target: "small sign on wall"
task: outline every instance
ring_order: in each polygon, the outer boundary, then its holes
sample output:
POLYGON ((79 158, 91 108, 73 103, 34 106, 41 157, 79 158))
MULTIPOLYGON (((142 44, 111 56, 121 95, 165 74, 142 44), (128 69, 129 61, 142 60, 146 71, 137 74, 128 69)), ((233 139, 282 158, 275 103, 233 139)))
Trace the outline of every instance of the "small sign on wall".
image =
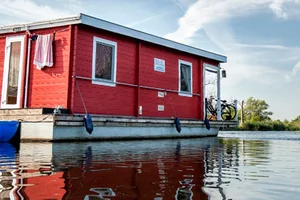
POLYGON ((165 60, 160 59, 156 58, 154 58, 154 70, 159 72, 163 72, 164 74, 165 70, 165 60))
POLYGON ((163 98, 164 98, 165 94, 164 92, 158 92, 158 97, 163 98))
POLYGON ((164 105, 158 105, 158 111, 164 111, 164 105))

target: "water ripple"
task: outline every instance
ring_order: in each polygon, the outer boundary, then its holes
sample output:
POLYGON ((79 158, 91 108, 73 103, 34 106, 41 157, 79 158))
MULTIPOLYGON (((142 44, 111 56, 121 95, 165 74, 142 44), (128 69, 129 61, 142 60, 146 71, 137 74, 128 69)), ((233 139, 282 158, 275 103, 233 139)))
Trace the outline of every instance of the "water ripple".
POLYGON ((298 177, 300 173, 299 153, 300 147, 299 134, 282 132, 280 136, 273 133, 230 133, 221 133, 220 138, 207 138, 180 140, 168 140, 113 142, 53 143, 22 143, 19 148, 8 144, 0 144, 0 199, 22 198, 39 199, 147 199, 202 199, 296 199, 300 196, 300 181, 298 177))

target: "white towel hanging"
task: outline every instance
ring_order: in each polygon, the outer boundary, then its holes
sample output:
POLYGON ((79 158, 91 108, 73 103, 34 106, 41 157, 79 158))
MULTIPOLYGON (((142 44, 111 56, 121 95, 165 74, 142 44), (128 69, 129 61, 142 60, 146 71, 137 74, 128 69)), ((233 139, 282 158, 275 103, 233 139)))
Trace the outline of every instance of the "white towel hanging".
POLYGON ((50 34, 46 34, 48 35, 39 35, 36 42, 35 54, 34 59, 34 63, 37 67, 37 69, 41 69, 40 70, 46 66, 51 67, 53 66, 53 53, 52 42, 52 38, 50 34))

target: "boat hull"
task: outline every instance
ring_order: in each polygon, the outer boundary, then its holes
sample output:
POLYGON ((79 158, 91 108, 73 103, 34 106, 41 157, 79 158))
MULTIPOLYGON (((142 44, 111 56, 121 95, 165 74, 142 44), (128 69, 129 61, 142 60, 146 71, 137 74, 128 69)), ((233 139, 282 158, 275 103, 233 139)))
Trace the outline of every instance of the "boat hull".
POLYGON ((19 122, 17 121, 0 121, 0 142, 8 142, 14 137, 18 130, 19 126, 19 122))

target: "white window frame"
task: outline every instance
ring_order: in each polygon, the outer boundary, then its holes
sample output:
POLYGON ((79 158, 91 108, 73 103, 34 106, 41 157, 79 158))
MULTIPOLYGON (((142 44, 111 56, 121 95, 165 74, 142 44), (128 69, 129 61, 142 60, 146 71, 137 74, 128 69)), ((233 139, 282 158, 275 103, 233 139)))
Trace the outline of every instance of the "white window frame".
POLYGON ((24 68, 23 66, 24 58, 24 36, 12 36, 6 38, 5 51, 4 63, 3 76, 2 85, 1 108, 21 108, 21 92, 23 87, 22 76, 24 68), (11 54, 10 50, 12 42, 21 42, 20 51, 20 59, 19 68, 18 83, 17 100, 16 104, 7 104, 6 100, 8 81, 10 58, 11 54))
POLYGON ((206 78, 205 74, 206 70, 210 70, 211 73, 213 73, 217 74, 217 99, 218 101, 217 105, 218 107, 217 111, 218 113, 217 117, 218 119, 216 120, 220 120, 221 119, 220 110, 221 110, 220 105, 220 66, 212 65, 207 63, 203 63, 203 102, 204 108, 203 106, 204 115, 205 117, 205 103, 206 93, 207 89, 205 84, 206 78))
POLYGON ((117 64, 117 42, 112 41, 101 38, 94 36, 93 43, 93 48, 92 67, 92 84, 96 84, 101 85, 115 87, 116 85, 117 64), (96 63, 96 51, 97 43, 101 43, 105 45, 107 45, 113 47, 113 54, 112 58, 113 66, 112 64, 113 71, 112 80, 109 80, 98 78, 95 77, 96 63))
POLYGON ((193 63, 182 60, 178 60, 178 75, 179 73, 178 78, 178 94, 181 96, 192 97, 193 91, 193 75, 192 71, 193 72, 192 64, 193 63), (181 64, 184 64, 190 66, 191 72, 191 77, 190 82, 191 88, 190 92, 187 92, 181 91, 181 84, 180 80, 181 74, 181 67, 180 69, 181 64))

